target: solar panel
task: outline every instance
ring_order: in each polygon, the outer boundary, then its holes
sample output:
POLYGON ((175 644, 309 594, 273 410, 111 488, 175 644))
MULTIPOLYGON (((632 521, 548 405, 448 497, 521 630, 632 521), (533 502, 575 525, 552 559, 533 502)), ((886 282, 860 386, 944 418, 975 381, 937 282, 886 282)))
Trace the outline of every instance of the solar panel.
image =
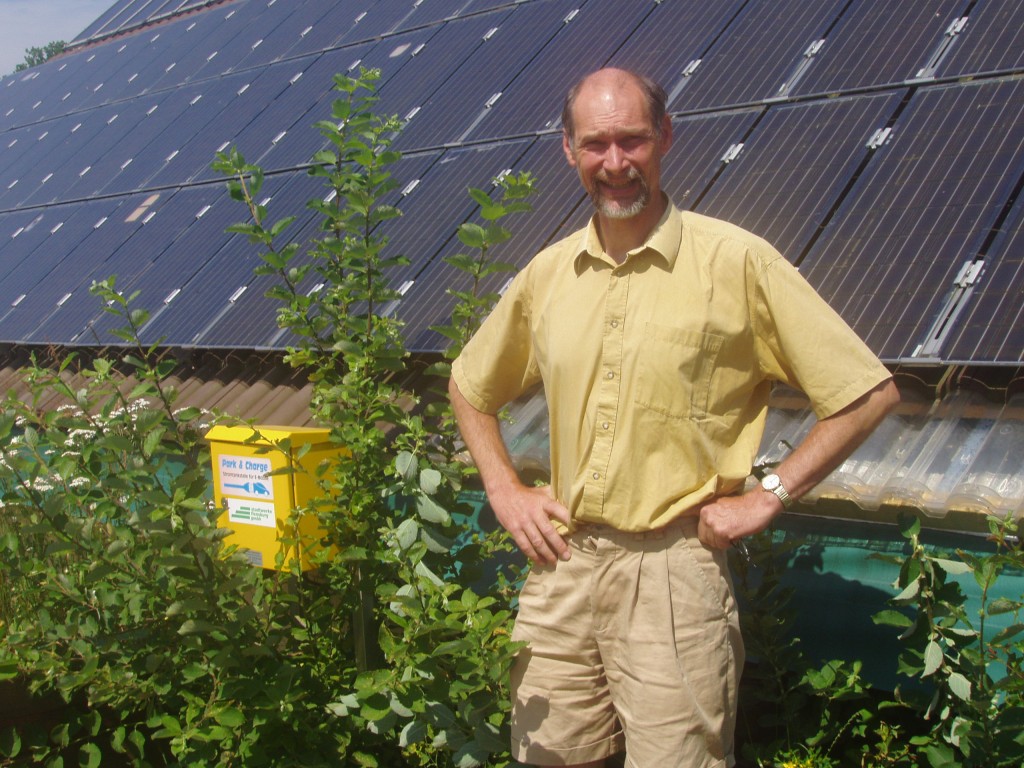
POLYGON ((456 236, 456 229, 470 214, 475 206, 468 194, 468 187, 485 185, 497 175, 510 167, 526 148, 523 142, 502 142, 446 152, 420 178, 410 181, 401 191, 401 199, 397 204, 404 215, 387 223, 382 229, 389 239, 391 253, 405 255, 412 263, 391 273, 392 287, 399 288, 407 281, 415 281, 445 244, 456 236))
POLYGON ((975 363, 984 362, 1001 364, 1024 363, 1024 202, 1019 198, 984 258, 985 269, 972 284, 968 274, 961 281, 971 293, 965 297, 966 311, 956 319, 948 341, 942 350, 944 359, 975 363))
POLYGON ((411 52, 415 59, 403 69, 401 78, 390 77, 379 90, 379 110, 385 114, 395 114, 405 121, 415 111, 443 84, 455 73, 467 58, 483 45, 484 34, 507 16, 507 12, 498 12, 478 15, 452 21, 444 25, 421 46, 411 52))
POLYGON ((940 77, 1020 69, 1024 64, 1024 6, 1015 0, 987 0, 982 3, 972 3, 962 32, 958 32, 951 41, 949 52, 937 67, 936 75, 940 77))
MULTIPOLYGON (((530 213, 517 214, 502 222, 512 233, 512 239, 494 248, 489 254, 489 259, 510 263, 520 268, 548 243, 573 229, 590 215, 589 206, 581 205, 584 199, 575 171, 567 165, 562 149, 560 136, 548 135, 520 145, 527 151, 509 167, 515 172, 530 171, 537 179, 536 193, 530 199, 533 209, 530 213)), ((414 351, 436 351, 447 346, 449 341, 429 328, 447 322, 455 302, 448 290, 471 290, 471 282, 467 275, 444 262, 444 257, 469 250, 457 239, 446 244, 440 254, 433 259, 406 294, 398 315, 404 321, 408 347, 414 351)), ((480 292, 497 291, 509 277, 509 273, 500 273, 487 278, 481 285, 480 292)), ((466 185, 492 192, 488 179, 482 177, 466 185)))
POLYGON ((768 110, 749 137, 739 137, 743 148, 726 165, 709 192, 696 207, 697 211, 733 222, 765 238, 795 263, 824 222, 855 173, 868 156, 867 141, 874 131, 884 127, 901 101, 901 93, 884 93, 790 105, 768 110))
POLYGON ((375 39, 395 30, 415 9, 415 0, 375 0, 351 5, 348 17, 352 20, 340 28, 347 31, 335 41, 335 45, 348 45, 375 39))
MULTIPOLYGON (((295 340, 279 330, 276 321, 276 310, 282 305, 276 300, 267 299, 265 292, 280 281, 276 276, 261 276, 251 275, 245 291, 232 302, 214 305, 216 314, 196 341, 205 345, 231 346, 280 347, 295 340), (245 322, 238 322, 239 317, 245 318, 245 322)), ((305 208, 306 201, 318 197, 323 198, 328 194, 323 179, 310 177, 304 171, 288 175, 288 181, 267 205, 272 219, 276 220, 288 214, 298 215, 298 219, 287 231, 287 241, 303 245, 293 264, 297 266, 306 263, 305 245, 317 232, 322 223, 320 216, 305 208)), ((430 166, 438 160, 439 153, 426 153, 405 157, 389 169, 399 188, 384 199, 391 204, 400 204, 400 191, 413 181, 422 177, 430 166)), ((319 280, 314 273, 298 289, 303 292, 312 290, 319 280)), ((245 209, 235 203, 235 221, 246 221, 245 209)))
MULTIPOLYGON (((131 237, 122 240, 122 245, 108 252, 92 252, 82 286, 116 275, 118 289, 127 292, 134 287, 143 291, 140 305, 154 310, 170 291, 166 285, 140 283, 139 277, 145 274, 155 259, 188 228, 198 212, 224 194, 223 189, 212 185, 176 191, 166 191, 134 196, 103 226, 112 228, 107 233, 117 230, 131 232, 131 237)), ((76 291, 72 299, 62 304, 35 337, 58 343, 85 344, 104 344, 114 341, 107 331, 122 324, 104 313, 98 301, 85 291, 76 291)))
POLYGON ((742 142, 747 133, 763 113, 763 108, 758 107, 713 114, 678 117, 673 122, 673 145, 662 162, 662 186, 674 203, 682 209, 692 208, 700 201, 724 166, 723 159, 731 148, 742 142))
POLYGON ((559 28, 564 18, 573 8, 578 0, 553 0, 520 5, 513 13, 504 12, 488 14, 478 17, 486 20, 478 45, 455 72, 432 93, 424 93, 417 104, 415 116, 408 122, 396 144, 399 149, 420 148, 458 142, 489 109, 490 100, 501 93, 515 77, 523 63, 530 60, 559 28))
POLYGON ((40 316, 36 314, 49 304, 42 296, 35 293, 35 289, 46 282, 51 272, 59 267, 67 254, 94 231, 97 221, 107 216, 118 206, 118 202, 106 200, 56 208, 52 216, 38 223, 32 231, 19 234, 14 249, 5 249, 5 270, 0 291, 0 307, 4 307, 0 324, 0 339, 17 340, 36 327, 40 316))
MULTIPOLYGON (((269 7, 260 15, 259 24, 250 35, 245 36, 245 40, 250 46, 248 53, 233 63, 232 68, 238 70, 256 67, 294 57, 292 50, 302 42, 308 28, 315 27, 329 10, 331 4, 322 2, 304 2, 302 12, 296 12, 293 4, 286 2, 278 2, 269 7)), ((308 54, 314 51, 303 51, 308 54)))
POLYGON ((133 9, 140 0, 118 0, 94 22, 75 38, 73 42, 85 40, 104 34, 108 34, 120 28, 129 22, 136 12, 133 9))
POLYGON ((808 50, 824 36, 846 4, 846 0, 809 3, 799 0, 781 0, 777 2, 749 3, 702 58, 686 86, 670 104, 671 110, 686 111, 738 105, 782 96, 799 70, 808 50))
MULTIPOLYGON (((224 229, 237 218, 237 212, 221 186, 197 187, 202 194, 186 196, 202 203, 200 208, 180 218, 175 235, 162 241, 163 247, 155 249, 150 258, 119 273, 118 288, 125 292, 139 291, 139 304, 151 312, 150 322, 142 329, 145 342, 154 342, 166 335, 169 344, 184 344, 216 310, 210 297, 228 296, 238 287, 233 278, 240 270, 252 271, 257 262, 253 249, 242 249, 245 239, 240 236, 226 236, 224 229), (204 259, 190 258, 200 250, 206 255, 204 259)), ((99 338, 104 338, 103 331, 116 326, 112 318, 104 317, 94 324, 99 338)), ((271 177, 266 184, 271 187, 275 182, 271 177)))
POLYGON ((1020 176, 1020 159, 1024 150, 1024 82, 1010 80, 921 88, 914 96, 889 138, 880 148, 802 266, 806 276, 885 360, 909 359, 919 354, 962 265, 976 254, 1020 176))
POLYGON ((709 48, 728 26, 740 8, 745 4, 743 0, 709 3, 704 0, 678 0, 674 2, 657 4, 625 43, 613 53, 608 63, 647 74, 666 89, 670 96, 670 102, 688 84, 691 73, 699 68, 699 64, 709 48))
POLYGON ((127 237, 127 232, 114 226, 106 227, 107 222, 116 220, 119 208, 127 204, 127 198, 97 200, 65 208, 69 216, 60 229, 45 239, 28 257, 6 289, 25 297, 0 322, 0 331, 5 337, 33 341, 48 342, 53 340, 40 332, 46 320, 68 301, 97 301, 88 295, 89 284, 84 278, 95 266, 94 254, 107 252, 121 245, 127 237))
POLYGON ((967 0, 922 0, 912 3, 895 3, 890 0, 859 0, 844 11, 838 23, 828 33, 820 50, 816 52, 806 74, 790 91, 795 95, 835 92, 884 84, 896 84, 919 76, 921 70, 929 65, 929 58, 941 44, 945 31, 962 13, 967 4, 967 0))
POLYGON ((612 0, 590 0, 565 16, 564 23, 536 56, 525 65, 508 87, 492 105, 485 118, 465 138, 472 140, 490 139, 535 133, 558 128, 564 95, 570 86, 586 73, 601 66, 650 12, 652 6, 645 3, 623 3, 612 0), (616 23, 609 23, 609 18, 614 18, 616 23))
POLYGON ((487 8, 468 8, 473 4, 468 0, 429 0, 425 2, 414 2, 412 10, 390 30, 388 34, 436 23, 446 19, 451 19, 468 15, 465 11, 470 10, 474 13, 478 13, 487 8))

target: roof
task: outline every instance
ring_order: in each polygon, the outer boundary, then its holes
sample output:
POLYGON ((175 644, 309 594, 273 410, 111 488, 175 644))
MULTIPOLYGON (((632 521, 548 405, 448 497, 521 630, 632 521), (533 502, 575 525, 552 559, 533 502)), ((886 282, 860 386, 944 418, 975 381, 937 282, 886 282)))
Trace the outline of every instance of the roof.
POLYGON ((60 57, 0 82, 0 342, 81 346, 114 343, 86 286, 113 273, 157 314, 144 339, 187 348, 281 348, 284 344, 253 268, 257 256, 243 238, 223 230, 244 215, 209 166, 217 150, 234 145, 270 173, 271 212, 299 213, 298 232, 312 220, 302 205, 319 190, 304 172, 322 140, 311 124, 329 113, 331 75, 365 65, 382 69, 379 109, 407 122, 395 145, 407 155, 398 168, 404 217, 389 227, 393 247, 412 262, 394 281, 409 286, 399 308, 412 350, 435 352, 444 341, 428 328, 446 318, 459 277, 443 262, 458 224, 475 214, 466 187, 482 186, 504 170, 531 170, 540 180, 536 214, 521 220, 506 255, 518 264, 587 215, 588 205, 559 152, 560 96, 581 73, 606 64, 636 67, 666 84, 678 139, 664 170, 664 185, 683 206, 731 220, 774 242, 886 361, 1018 365, 1024 362, 1024 270, 1017 254, 1024 204, 1017 194, 1024 174, 1023 7, 1008 0, 980 3, 963 0, 830 0, 812 5, 796 0, 617 2, 610 0, 289 0, 237 0, 206 2, 119 0, 60 57))
MULTIPOLYGON (((134 0, 117 0, 62 56, 0 81, 0 347, 5 365, 0 386, 15 381, 28 352, 98 354, 119 344, 88 285, 112 274, 151 311, 142 339, 175 355, 183 398, 270 423, 303 425, 309 387, 280 364, 287 338, 278 330, 265 279, 252 274, 259 257, 245 239, 224 229, 245 216, 209 165, 217 151, 233 146, 267 171, 266 202, 275 218, 295 213, 297 234, 316 226, 304 202, 324 193, 306 171, 322 140, 313 123, 329 114, 331 77, 363 66, 381 68, 379 110, 403 119, 395 200, 405 215, 386 225, 392 249, 411 260, 393 279, 406 290, 396 310, 414 353, 436 355, 445 341, 430 326, 444 323, 463 280, 442 258, 457 249, 456 227, 477 215, 467 187, 487 187, 501 172, 529 170, 539 179, 534 212, 513 224, 515 237, 495 254, 521 267, 543 245, 579 226, 590 206, 561 154, 559 118, 562 94, 581 74, 607 64, 637 68, 665 84, 677 140, 663 167, 663 185, 681 207, 731 220, 772 241, 896 372, 925 383, 927 427, 974 452, 942 452, 918 432, 922 454, 906 468, 923 467, 929 454, 949 459, 944 478, 984 460, 1007 428, 1019 442, 1020 408, 1015 396, 1024 360, 1024 77, 1024 6, 1013 0, 672 0, 134 0), (955 386, 967 377, 989 387, 980 405, 962 406, 955 386), (964 434, 962 413, 988 414, 964 434)), ((777 404, 781 435, 803 420, 777 404)), ((1011 462, 990 489, 1021 478, 1011 462)), ((997 492, 1004 507, 1020 497, 1011 487, 997 492)))

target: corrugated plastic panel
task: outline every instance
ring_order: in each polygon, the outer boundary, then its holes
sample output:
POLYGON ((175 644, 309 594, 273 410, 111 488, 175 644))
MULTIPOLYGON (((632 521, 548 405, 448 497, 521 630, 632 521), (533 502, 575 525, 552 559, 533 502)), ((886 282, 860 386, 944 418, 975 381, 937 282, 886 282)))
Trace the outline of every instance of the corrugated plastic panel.
POLYGON ((884 84, 897 84, 916 77, 941 45, 945 30, 961 16, 969 0, 919 0, 913 3, 892 2, 888 0, 859 0, 846 9, 835 28, 829 31, 822 49, 816 53, 806 74, 790 91, 795 95, 835 92, 884 84))
POLYGON ((888 142, 880 148, 802 266, 805 276, 886 361, 913 357, 925 341, 964 262, 973 259, 1008 200, 1020 176, 1024 147, 1024 83, 1016 79, 920 89, 902 114, 888 142))
POLYGON ((845 98, 792 105, 769 110, 744 143, 738 156, 727 164, 709 192, 695 209, 699 212, 732 222, 764 237, 792 261, 796 262, 824 222, 859 167, 868 157, 867 141, 876 130, 884 127, 900 103, 902 93, 891 93, 845 98))
MULTIPOLYGON (((930 516, 943 517, 951 510, 988 514, 1024 513, 1024 478, 1020 471, 1020 457, 1024 451, 1024 396, 1018 395, 1003 403, 991 403, 964 390, 948 396, 934 406, 914 400, 912 394, 896 412, 889 414, 872 436, 802 500, 810 504, 827 497, 850 501, 869 511, 888 503, 921 509, 930 516)), ((550 475, 548 415, 542 392, 523 397, 510 406, 510 418, 502 423, 503 435, 517 469, 531 477, 546 478, 550 475)), ((795 445, 816 422, 809 408, 782 408, 772 405, 755 465, 777 462, 789 452, 785 444, 795 445)))

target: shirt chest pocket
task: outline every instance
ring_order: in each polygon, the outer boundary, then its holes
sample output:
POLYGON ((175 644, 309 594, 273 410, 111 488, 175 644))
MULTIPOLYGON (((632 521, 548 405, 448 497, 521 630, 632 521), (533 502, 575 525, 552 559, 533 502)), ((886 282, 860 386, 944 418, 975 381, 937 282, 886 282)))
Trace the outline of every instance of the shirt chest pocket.
POLYGON ((635 363, 636 377, 635 401, 638 405, 669 418, 680 419, 703 419, 707 413, 712 378, 718 353, 722 344, 721 337, 690 330, 647 322, 638 349, 635 363))

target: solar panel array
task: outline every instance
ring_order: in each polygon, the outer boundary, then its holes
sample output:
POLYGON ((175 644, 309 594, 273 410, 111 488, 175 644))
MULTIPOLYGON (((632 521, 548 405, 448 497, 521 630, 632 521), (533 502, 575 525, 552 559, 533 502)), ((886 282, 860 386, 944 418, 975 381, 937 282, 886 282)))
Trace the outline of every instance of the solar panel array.
POLYGON ((680 206, 735 221, 774 242, 885 360, 1014 365, 1024 362, 1024 202, 1024 9, 1012 0, 636 0, 117 0, 60 58, 0 80, 0 343, 94 345, 113 343, 110 321, 87 290, 91 282, 114 274, 152 313, 143 338, 185 348, 279 349, 291 340, 275 326, 275 304, 263 296, 269 278, 252 275, 259 256, 241 237, 223 233, 245 214, 209 166, 216 153, 233 145, 268 171, 266 194, 273 217, 297 213, 296 236, 316 227, 304 203, 323 191, 304 171, 323 140, 312 124, 329 115, 331 77, 363 66, 381 68, 380 109, 406 121, 395 145, 405 155, 395 169, 404 216, 386 226, 394 249, 411 260, 393 279, 405 292, 397 309, 415 351, 437 351, 445 341, 429 328, 446 320, 462 277, 442 260, 459 247, 455 228, 475 215, 467 187, 486 187, 503 171, 531 171, 539 180, 534 212, 511 223, 516 237, 496 254, 521 266, 542 246, 585 222, 590 207, 563 155, 559 133, 562 94, 580 75, 605 64, 633 67, 651 75, 668 89, 677 140, 663 167, 664 185, 680 206))

